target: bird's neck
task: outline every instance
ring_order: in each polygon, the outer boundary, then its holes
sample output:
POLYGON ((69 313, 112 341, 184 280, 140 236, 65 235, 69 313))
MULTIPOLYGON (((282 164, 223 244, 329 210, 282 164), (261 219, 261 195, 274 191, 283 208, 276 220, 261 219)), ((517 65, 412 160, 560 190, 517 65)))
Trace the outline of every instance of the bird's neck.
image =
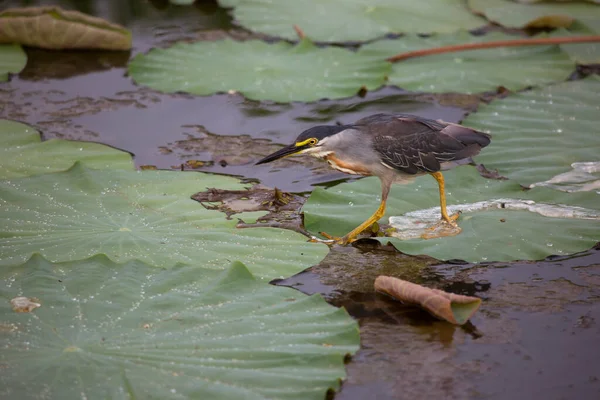
POLYGON ((339 171, 349 174, 368 176, 371 175, 370 171, 358 165, 347 162, 337 157, 334 152, 328 152, 330 153, 323 157, 328 162, 331 167, 339 171))

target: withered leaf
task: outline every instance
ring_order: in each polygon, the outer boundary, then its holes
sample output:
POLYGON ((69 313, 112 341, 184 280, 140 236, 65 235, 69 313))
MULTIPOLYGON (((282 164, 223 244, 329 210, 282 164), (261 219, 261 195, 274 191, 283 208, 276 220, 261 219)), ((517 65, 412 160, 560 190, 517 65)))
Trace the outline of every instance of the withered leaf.
POLYGON ((414 304, 424 309, 434 316, 438 318, 457 325, 462 325, 468 321, 477 310, 481 303, 481 298, 454 294, 435 289, 428 288, 396 278, 388 276, 378 276, 375 281, 375 290, 385 293, 396 299, 407 303, 414 304))
POLYGON ((111 23, 100 18, 90 16, 77 11, 63 10, 55 5, 45 7, 13 8, 0 12, 0 43, 16 43, 34 47, 59 50, 66 49, 130 50, 132 45, 131 33, 120 25, 111 23))

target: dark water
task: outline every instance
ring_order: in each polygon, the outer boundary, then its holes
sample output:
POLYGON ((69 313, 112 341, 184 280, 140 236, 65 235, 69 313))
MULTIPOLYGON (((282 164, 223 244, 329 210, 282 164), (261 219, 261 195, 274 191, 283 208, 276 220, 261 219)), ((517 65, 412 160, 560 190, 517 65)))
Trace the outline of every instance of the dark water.
MULTIPOLYGON (((308 293, 322 293, 333 304, 345 307, 361 324, 362 348, 348 366, 348 379, 337 399, 418 399, 422 398, 467 399, 600 399, 600 252, 594 249, 579 255, 534 263, 475 265, 444 264, 426 257, 409 257, 388 249, 362 249, 336 247, 322 263, 305 273, 281 282, 308 293), (460 328, 436 320, 420 310, 400 304, 372 291, 374 277, 382 274, 400 277, 414 282, 484 298, 484 304, 468 326, 460 328)), ((268 104, 249 101, 237 95, 192 96, 163 94, 133 85, 124 68, 130 56, 157 46, 168 46, 172 41, 223 37, 225 31, 237 34, 227 13, 209 1, 193 7, 174 7, 163 1, 0 1, 0 9, 17 5, 61 4, 123 24, 133 31, 134 45, 133 53, 85 52, 56 52, 28 49, 29 62, 23 73, 0 86, 0 118, 10 118, 34 125, 47 138, 58 137, 102 142, 134 153, 136 165, 152 165, 162 168, 178 168, 189 159, 211 162, 201 170, 242 176, 289 191, 304 192, 316 185, 347 178, 310 159, 289 159, 284 163, 255 167, 252 163, 315 124, 347 123, 376 112, 401 112, 458 122, 466 112, 459 104, 443 106, 434 98, 388 88, 361 97, 304 104, 268 104)))

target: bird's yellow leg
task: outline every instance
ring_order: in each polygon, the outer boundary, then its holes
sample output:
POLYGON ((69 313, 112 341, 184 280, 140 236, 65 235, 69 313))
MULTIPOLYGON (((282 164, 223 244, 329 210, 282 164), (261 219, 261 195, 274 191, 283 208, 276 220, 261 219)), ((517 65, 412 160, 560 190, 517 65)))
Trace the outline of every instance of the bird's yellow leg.
POLYGON ((339 244, 344 245, 353 242, 356 237, 380 219, 385 214, 386 204, 386 200, 382 200, 378 208, 373 215, 356 228, 341 238, 335 237, 330 235, 323 232, 319 233, 324 236, 330 240, 332 240, 339 244))
POLYGON ((452 225, 456 225, 456 220, 459 216, 459 213, 449 216, 447 212, 446 200, 445 189, 445 183, 444 178, 441 172, 435 172, 430 174, 436 179, 439 188, 440 204, 442 219, 452 225))

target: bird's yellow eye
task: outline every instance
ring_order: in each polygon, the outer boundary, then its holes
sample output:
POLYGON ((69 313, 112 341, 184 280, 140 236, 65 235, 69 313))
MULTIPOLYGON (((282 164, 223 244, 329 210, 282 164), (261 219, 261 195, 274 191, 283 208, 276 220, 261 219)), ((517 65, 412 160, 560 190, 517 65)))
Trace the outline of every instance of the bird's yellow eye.
POLYGON ((297 147, 307 146, 315 146, 318 142, 319 141, 315 138, 309 138, 311 139, 303 140, 305 141, 295 143, 296 148, 297 147))

